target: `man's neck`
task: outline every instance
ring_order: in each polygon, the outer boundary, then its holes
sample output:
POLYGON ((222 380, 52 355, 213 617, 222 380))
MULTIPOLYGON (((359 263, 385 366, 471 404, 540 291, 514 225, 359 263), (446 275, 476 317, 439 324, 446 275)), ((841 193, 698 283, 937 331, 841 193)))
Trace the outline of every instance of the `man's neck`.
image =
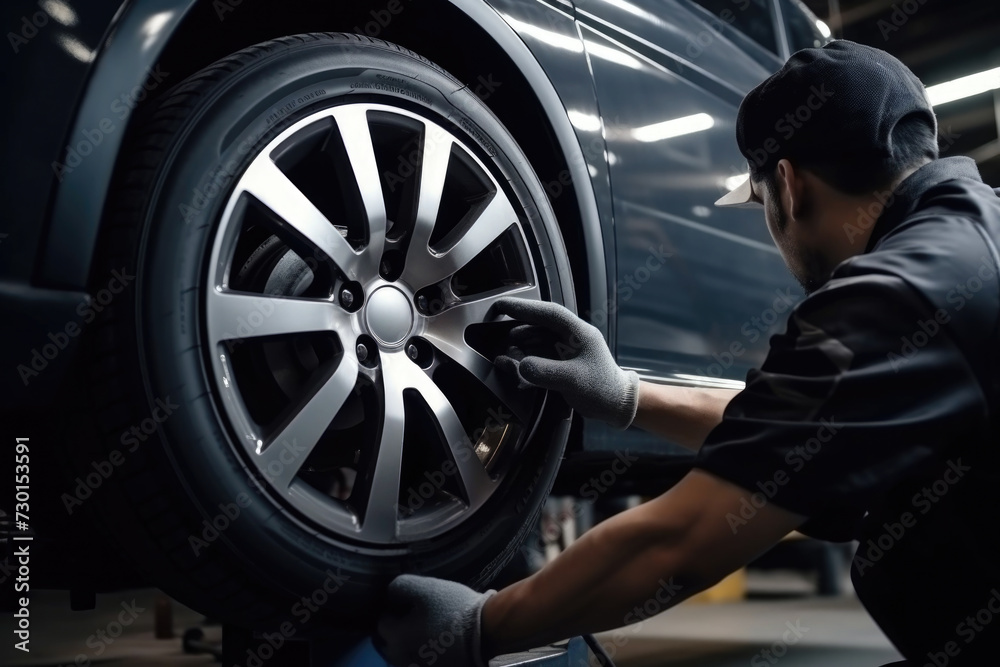
POLYGON ((929 158, 904 171, 888 185, 864 195, 845 198, 843 210, 840 216, 844 221, 842 225, 845 243, 835 244, 836 251, 841 256, 837 263, 857 254, 862 253, 867 246, 877 221, 893 200, 893 194, 905 180, 923 166, 931 162, 929 158))

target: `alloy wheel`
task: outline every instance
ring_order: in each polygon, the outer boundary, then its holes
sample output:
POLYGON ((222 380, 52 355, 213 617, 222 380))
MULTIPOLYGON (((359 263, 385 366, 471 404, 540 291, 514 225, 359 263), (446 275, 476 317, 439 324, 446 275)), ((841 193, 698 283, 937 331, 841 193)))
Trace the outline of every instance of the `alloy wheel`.
POLYGON ((500 296, 543 299, 522 208, 463 130, 429 114, 375 103, 351 103, 325 109, 299 120, 270 141, 239 177, 225 207, 214 238, 204 296, 203 332, 209 367, 227 422, 252 473, 278 502, 334 540, 386 546, 434 537, 469 519, 503 484, 506 471, 540 414, 543 392, 519 390, 495 371, 490 359, 501 350, 510 321, 495 318, 490 309, 500 296))

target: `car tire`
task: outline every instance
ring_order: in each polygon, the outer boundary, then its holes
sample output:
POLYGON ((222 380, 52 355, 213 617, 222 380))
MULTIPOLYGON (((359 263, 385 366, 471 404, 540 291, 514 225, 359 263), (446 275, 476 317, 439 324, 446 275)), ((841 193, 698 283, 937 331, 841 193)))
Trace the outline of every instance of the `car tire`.
POLYGON ((396 45, 352 34, 304 34, 277 39, 242 50, 196 73, 158 100, 132 125, 108 203, 92 280, 94 294, 117 275, 127 288, 94 311, 97 322, 87 329, 86 393, 98 437, 66 447, 79 476, 110 460, 115 467, 84 504, 150 581, 184 603, 224 622, 259 629, 290 621, 293 632, 370 627, 387 582, 402 571, 445 577, 483 589, 515 554, 549 493, 568 435, 570 410, 547 392, 518 390, 489 364, 511 324, 491 317, 488 305, 502 293, 575 305, 563 241, 540 182, 513 138, 479 98, 436 65, 396 45))

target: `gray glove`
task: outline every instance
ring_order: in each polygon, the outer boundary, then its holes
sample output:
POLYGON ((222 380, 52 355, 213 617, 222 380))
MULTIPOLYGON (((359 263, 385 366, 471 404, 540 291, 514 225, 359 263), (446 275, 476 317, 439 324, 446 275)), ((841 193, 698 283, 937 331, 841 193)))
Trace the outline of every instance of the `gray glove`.
POLYGON ((481 594, 462 584, 441 579, 411 575, 399 575, 388 587, 386 603, 378 622, 377 633, 373 641, 375 648, 386 661, 398 667, 406 667, 413 664, 434 664, 443 667, 488 667, 482 653, 481 614, 484 604, 497 591, 491 590, 481 594))
POLYGON ((494 361, 497 367, 519 378, 522 386, 535 386, 559 392, 571 407, 587 418, 601 419, 618 428, 625 429, 632 423, 637 410, 639 378, 635 371, 625 371, 617 365, 601 333, 593 326, 559 304, 510 297, 497 300, 493 311, 527 323, 513 328, 509 333, 511 347, 494 361))

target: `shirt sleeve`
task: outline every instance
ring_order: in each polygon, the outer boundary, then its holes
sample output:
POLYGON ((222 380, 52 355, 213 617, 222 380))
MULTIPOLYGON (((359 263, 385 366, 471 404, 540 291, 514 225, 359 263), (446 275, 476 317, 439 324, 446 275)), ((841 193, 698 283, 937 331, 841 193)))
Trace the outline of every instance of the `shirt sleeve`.
POLYGON ((708 435, 694 465, 748 490, 747 501, 757 507, 764 500, 810 518, 810 525, 827 526, 811 533, 829 539, 851 539, 844 529, 905 478, 923 475, 946 458, 950 449, 971 435, 971 425, 981 424, 986 408, 982 390, 946 326, 951 314, 945 309, 936 310, 902 279, 892 275, 877 274, 835 278, 807 298, 792 312, 786 331, 771 338, 769 353, 760 370, 749 371, 745 389, 728 404, 721 423, 708 435))

